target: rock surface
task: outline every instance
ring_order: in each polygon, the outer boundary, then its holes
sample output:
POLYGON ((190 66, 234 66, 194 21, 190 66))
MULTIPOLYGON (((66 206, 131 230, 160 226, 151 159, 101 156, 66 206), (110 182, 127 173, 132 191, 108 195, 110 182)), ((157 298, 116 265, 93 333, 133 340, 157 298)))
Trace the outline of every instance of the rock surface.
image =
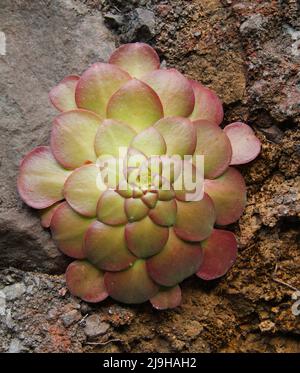
POLYGON ((0 262, 3 269, 0 274, 0 351, 34 352, 155 352, 300 352, 300 316, 295 310, 300 284, 299 217, 300 125, 300 62, 299 47, 300 43, 299 2, 292 0, 281 2, 269 0, 104 0, 11 1, 3 0, 1 30, 7 35, 7 56, 0 56, 2 114, 1 148, 0 262), (239 240, 239 255, 236 264, 224 278, 208 283, 192 277, 183 283, 183 305, 174 311, 154 311, 149 304, 138 306, 121 306, 109 299, 98 305, 89 305, 72 297, 66 290, 63 276, 52 276, 65 270, 66 260, 56 249, 48 233, 40 227, 35 213, 21 203, 16 194, 15 177, 20 159, 32 147, 47 142, 52 118, 55 114, 47 99, 48 89, 68 73, 79 73, 95 60, 105 59, 114 47, 115 38, 119 43, 147 39, 158 51, 166 66, 173 66, 216 90, 225 104, 225 123, 242 119, 252 125, 263 144, 260 157, 242 170, 248 187, 248 203, 243 217, 232 228, 239 240), (155 26, 149 26, 149 15, 155 26))

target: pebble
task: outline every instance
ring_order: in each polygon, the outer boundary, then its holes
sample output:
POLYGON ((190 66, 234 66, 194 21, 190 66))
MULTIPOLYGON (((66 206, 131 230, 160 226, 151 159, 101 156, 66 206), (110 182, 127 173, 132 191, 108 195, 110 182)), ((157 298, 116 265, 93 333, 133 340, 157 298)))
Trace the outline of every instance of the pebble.
POLYGON ((100 318, 98 315, 94 314, 86 318, 85 323, 84 331, 87 337, 93 338, 104 334, 107 332, 110 326, 109 324, 105 322, 101 322, 100 318))
POLYGON ((2 291, 5 295, 6 296, 6 300, 13 300, 17 298, 18 298, 24 294, 26 290, 25 286, 21 281, 20 283, 16 283, 12 285, 7 286, 2 289, 2 291))
POLYGON ((10 345, 8 351, 8 353, 18 353, 24 350, 24 347, 19 339, 18 339, 15 338, 11 340, 10 345))
POLYGON ((78 321, 81 319, 81 315, 79 311, 77 310, 72 310, 62 315, 61 318, 65 327, 68 327, 77 321, 78 321))

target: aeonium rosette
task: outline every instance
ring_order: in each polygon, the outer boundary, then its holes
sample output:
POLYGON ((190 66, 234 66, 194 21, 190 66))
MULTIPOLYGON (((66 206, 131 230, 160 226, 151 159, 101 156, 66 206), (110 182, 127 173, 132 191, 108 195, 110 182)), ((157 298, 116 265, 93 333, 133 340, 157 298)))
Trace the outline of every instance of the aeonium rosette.
POLYGON ((100 302, 108 296, 123 303, 141 303, 149 300, 158 310, 179 306, 181 299, 180 282, 194 274, 203 279, 210 280, 224 275, 233 264, 237 254, 237 243, 233 233, 221 228, 238 220, 246 204, 246 187, 240 172, 232 166, 246 163, 254 159, 260 152, 260 143, 249 126, 240 122, 232 123, 223 129, 219 127, 223 119, 222 104, 215 93, 201 84, 186 78, 175 69, 161 69, 158 54, 149 46, 142 43, 122 45, 112 55, 108 63, 95 63, 79 77, 74 75, 67 77, 51 90, 50 98, 54 106, 63 113, 55 118, 52 128, 50 146, 37 147, 23 159, 18 180, 19 194, 28 205, 41 211, 42 226, 50 228, 54 239, 62 252, 75 259, 66 270, 67 285, 72 294, 90 302, 100 302), (190 179, 191 188, 186 187, 185 179, 190 179))

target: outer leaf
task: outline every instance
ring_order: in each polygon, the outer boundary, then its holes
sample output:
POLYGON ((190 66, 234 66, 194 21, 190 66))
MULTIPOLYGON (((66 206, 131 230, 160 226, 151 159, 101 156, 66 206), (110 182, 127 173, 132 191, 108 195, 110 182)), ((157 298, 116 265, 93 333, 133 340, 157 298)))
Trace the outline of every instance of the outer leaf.
POLYGON ((143 77, 142 80, 150 86, 158 95, 162 103, 165 116, 177 116, 186 117, 190 115, 194 109, 195 99, 192 87, 187 79, 175 69, 160 69, 151 72, 143 77))
POLYGON ((56 202, 55 204, 45 209, 41 210, 40 211, 41 225, 45 228, 49 228, 51 223, 52 218, 56 210, 61 204, 63 202, 56 202))
POLYGON ((168 309, 175 308, 179 306, 181 302, 181 290, 178 284, 176 286, 169 288, 161 288, 159 292, 152 298, 151 297, 150 301, 153 307, 159 310, 163 310, 168 309))
POLYGON ((82 75, 77 85, 75 94, 76 102, 79 108, 90 110, 96 113, 104 119, 106 116, 106 110, 108 102, 112 95, 122 86, 131 79, 130 75, 116 66, 114 65, 102 63, 95 63, 82 75))
POLYGON ((86 233, 85 238, 84 252, 91 263, 94 264, 97 268, 108 271, 119 271, 127 268, 134 263, 136 258, 127 250, 124 231, 124 226, 112 227, 97 221, 92 223, 86 233))
POLYGON ((75 170, 68 178, 65 184, 64 189, 64 195, 67 201, 71 207, 79 213, 85 216, 90 217, 96 217, 96 210, 98 201, 102 193, 105 191, 106 187, 103 183, 100 172, 97 166, 93 164, 89 164, 81 167, 75 170))
POLYGON ((244 180, 241 174, 235 169, 230 166, 225 173, 216 179, 212 180, 205 180, 205 192, 212 198, 216 211, 216 223, 220 225, 227 225, 232 223, 239 219, 242 214, 246 204, 246 188, 244 180))
POLYGON ((235 122, 225 127, 224 130, 230 141, 233 152, 231 162, 232 165, 244 164, 249 162, 256 158, 260 152, 261 148, 261 144, 259 140, 255 135, 252 129, 247 124, 239 122, 235 122))
POLYGON ((237 243, 235 237, 233 233, 228 231, 215 229, 209 238, 200 243, 203 250, 203 261, 197 273, 197 276, 205 280, 210 280, 218 278, 224 275, 231 267, 236 260, 237 252, 237 243))
POLYGON ((197 155, 204 155, 204 174, 205 178, 214 178, 221 175, 225 171, 229 165, 231 161, 232 151, 230 142, 228 138, 222 130, 212 122, 205 120, 199 120, 194 122, 197 133, 197 143, 194 157, 197 155))
POLYGON ((139 80, 133 79, 118 90, 111 98, 107 107, 107 117, 125 122, 132 127, 135 131, 139 132, 155 123, 157 121, 163 116, 163 109, 159 98, 155 92, 147 85, 139 80))
POLYGON ((77 108, 75 100, 75 90, 80 77, 76 75, 70 75, 65 78, 56 86, 50 91, 49 96, 52 103, 58 110, 63 111, 67 111, 72 110, 77 108))
POLYGON ((158 56, 155 50, 148 45, 143 43, 131 43, 120 46, 110 57, 109 63, 114 64, 118 66, 129 73, 133 77, 140 78, 147 73, 153 70, 158 69, 160 65, 160 61, 158 56))
POLYGON ((85 233, 89 226, 94 220, 82 216, 78 214, 65 202, 57 208, 52 218, 50 227, 51 229, 53 239, 57 242, 59 249, 65 254, 69 256, 74 258, 81 259, 85 257, 83 249, 83 241, 85 233))
POLYGON ((202 120, 202 119, 211 121, 218 125, 222 124, 224 114, 222 104, 215 92, 211 90, 199 83, 195 81, 191 80, 190 82, 192 86, 195 96, 195 105, 193 113, 189 116, 191 120, 202 120))
POLYGON ((154 281, 164 286, 174 286, 195 273, 199 267, 202 261, 202 251, 199 243, 197 244, 188 243, 181 240, 176 236, 172 229, 170 229, 169 239, 164 249, 158 254, 152 257, 147 260, 147 268, 150 275, 154 281))
POLYGON ((144 219, 136 222, 127 224, 125 230, 125 234, 127 245, 129 249, 132 253, 138 257, 142 258, 146 258, 156 254, 162 250, 168 239, 168 228, 162 227, 155 224, 149 217, 145 217, 144 219))
POLYGON ((99 302, 105 299, 108 295, 104 284, 103 273, 86 261, 73 261, 68 267, 66 273, 66 279, 67 285, 69 289, 72 294, 79 297, 85 301, 93 303, 99 302))
POLYGON ((63 199, 63 194, 62 192, 64 183, 70 172, 61 167, 54 158, 49 147, 41 146, 27 154, 21 163, 20 172, 18 179, 18 190, 21 197, 26 204, 34 208, 41 209, 46 208, 63 199))
POLYGON ((110 296, 116 300, 125 303, 129 304, 136 303, 143 303, 151 298, 159 291, 159 287, 152 280, 149 276, 146 269, 146 265, 144 260, 137 260, 129 269, 119 272, 106 272, 104 279, 106 287, 110 296))
POLYGON ((96 161, 96 155, 94 149, 94 144, 96 133, 101 122, 101 119, 93 113, 85 110, 74 110, 60 114, 60 115, 55 118, 51 134, 51 149, 57 161, 65 167, 65 168, 72 169, 79 167, 88 162, 90 163, 96 161))
POLYGON ((200 241, 206 238, 211 234, 216 218, 215 208, 211 199, 207 194, 204 194, 203 200, 199 201, 185 202, 177 201, 177 212, 176 221, 174 226, 174 230, 177 236, 184 240, 189 241, 195 242, 200 241))

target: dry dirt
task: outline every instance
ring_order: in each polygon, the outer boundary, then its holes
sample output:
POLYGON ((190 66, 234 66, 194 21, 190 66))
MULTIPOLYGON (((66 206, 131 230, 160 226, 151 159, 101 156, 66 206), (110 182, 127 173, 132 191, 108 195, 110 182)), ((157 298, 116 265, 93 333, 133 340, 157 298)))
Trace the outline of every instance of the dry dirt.
MULTIPOLYGON (((262 352, 300 352, 300 301, 297 307, 297 291, 300 287, 300 208, 299 197, 300 175, 300 16, 299 2, 291 0, 282 1, 188 0, 142 1, 100 0, 60 1, 61 7, 52 9, 48 1, 37 1, 50 9, 49 13, 59 25, 59 12, 70 20, 66 27, 71 36, 76 28, 76 19, 83 23, 85 19, 102 22, 103 16, 107 31, 101 42, 109 44, 108 51, 115 39, 117 43, 139 40, 147 41, 157 49, 165 65, 175 67, 217 91, 225 105, 225 124, 237 120, 249 122, 263 143, 262 152, 258 159, 242 169, 248 188, 248 202, 243 218, 229 228, 238 236, 239 252, 237 263, 224 278, 208 283, 192 277, 183 283, 183 303, 178 309, 159 312, 152 309, 149 304, 138 306, 121 306, 110 300, 91 306, 72 297, 65 288, 62 273, 66 265, 63 259, 52 252, 49 258, 47 250, 30 261, 30 253, 45 243, 48 238, 37 238, 30 244, 17 240, 11 245, 8 240, 17 233, 28 232, 24 239, 30 241, 30 225, 18 230, 4 218, 1 224, 5 234, 0 253, 2 271, 0 277, 0 351, 69 352, 262 352), (10 253, 20 246, 24 248, 25 267, 10 253), (56 259, 54 267, 39 262, 51 260, 51 255, 56 259)), ((34 219, 32 213, 17 201, 16 206, 5 205, 4 214, 14 209, 15 215, 34 219)), ((27 2, 18 0, 14 11, 19 13, 22 21, 30 13, 23 12, 27 2)), ((53 71, 43 83, 45 91, 59 76, 53 71)), ((42 74, 46 62, 41 60, 38 73, 42 74)), ((32 147, 33 137, 21 149, 32 147)), ((83 56, 75 53, 82 69, 83 56)), ((65 62, 67 50, 59 55, 65 62)), ((36 12, 41 19, 39 7, 29 11, 36 12)), ((33 237, 41 237, 41 230, 33 237)), ((36 129, 40 137, 43 130, 36 129)), ((34 101, 34 108, 41 104, 34 101)), ((28 27, 35 27, 31 22, 28 27)))

